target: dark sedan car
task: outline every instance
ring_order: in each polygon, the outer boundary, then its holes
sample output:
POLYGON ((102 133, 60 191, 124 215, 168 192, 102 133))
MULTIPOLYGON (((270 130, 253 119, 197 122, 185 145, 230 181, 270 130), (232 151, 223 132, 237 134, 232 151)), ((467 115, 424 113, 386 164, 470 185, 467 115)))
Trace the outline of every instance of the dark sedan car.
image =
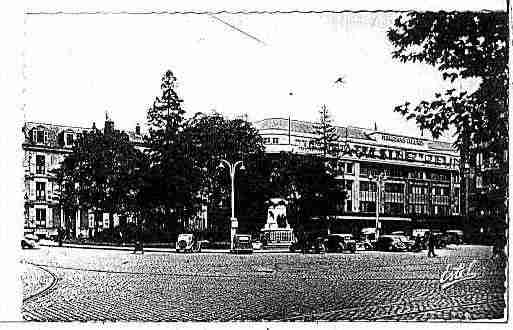
POLYGON ((297 252, 299 251, 305 253, 321 253, 325 252, 324 238, 320 236, 312 236, 301 239, 296 242, 292 243, 289 249, 292 252, 297 252))
POLYGON ((397 236, 391 235, 383 235, 378 238, 378 239, 375 244, 375 246, 376 250, 380 251, 384 251, 397 252, 407 251, 407 247, 406 246, 397 236))
POLYGON ((233 241, 234 246, 233 250, 230 252, 238 254, 245 253, 249 254, 253 253, 253 247, 251 239, 251 235, 247 234, 236 234, 234 238, 234 243, 233 241))
POLYGON ((331 234, 327 235, 324 241, 324 245, 327 252, 339 252, 348 251, 355 254, 356 248, 356 241, 353 239, 351 234, 331 234))

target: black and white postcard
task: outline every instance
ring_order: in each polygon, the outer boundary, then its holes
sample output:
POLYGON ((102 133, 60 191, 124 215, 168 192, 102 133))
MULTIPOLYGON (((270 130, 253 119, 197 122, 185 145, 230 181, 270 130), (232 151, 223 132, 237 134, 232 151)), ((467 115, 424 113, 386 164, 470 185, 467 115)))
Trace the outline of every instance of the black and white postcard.
POLYGON ((19 289, 19 320, 32 322, 91 321, 188 322, 237 321, 294 323, 362 321, 469 322, 508 322, 509 61, 510 23, 505 0, 479 4, 475 1, 454 7, 408 7, 376 3, 371 7, 316 6, 196 8, 130 8, 54 7, 36 4, 23 10, 21 65, 20 120, 16 122, 18 188, 10 193, 20 211, 12 221, 19 289))

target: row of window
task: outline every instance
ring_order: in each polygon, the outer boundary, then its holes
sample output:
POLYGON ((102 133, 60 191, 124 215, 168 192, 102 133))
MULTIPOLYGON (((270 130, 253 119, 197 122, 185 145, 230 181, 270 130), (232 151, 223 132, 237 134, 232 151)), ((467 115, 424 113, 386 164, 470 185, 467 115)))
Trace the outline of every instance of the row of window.
MULTIPOLYGON (((31 140, 32 142, 38 144, 48 144, 49 140, 49 132, 43 129, 34 129, 33 131, 32 129, 31 140)), ((63 146, 68 147, 74 146, 73 145, 75 138, 75 134, 70 132, 62 132, 62 143, 59 143, 63 146)))
POLYGON ((330 169, 333 170, 336 175, 353 174, 354 174, 354 170, 353 163, 349 162, 335 161, 330 161, 329 164, 330 169))
MULTIPOLYGON (((385 192, 392 193, 404 193, 404 183, 385 183, 384 188, 385 192)), ((412 194, 423 195, 427 195, 429 191, 428 187, 422 186, 408 185, 408 193, 412 194)), ((442 196, 450 196, 450 187, 438 187, 431 187, 431 195, 442 196)), ((369 191, 373 192, 377 191, 377 186, 376 182, 361 181, 360 184, 360 191, 369 191)))
MULTIPOLYGON (((429 215, 433 215, 446 216, 450 214, 449 210, 450 210, 449 206, 445 205, 435 205, 430 208, 425 204, 411 204, 407 206, 407 214, 429 215)), ((404 209, 404 205, 401 203, 390 202, 388 203, 384 203, 384 214, 392 216, 396 216, 405 215, 404 209)), ((360 201, 360 211, 363 212, 372 213, 376 212, 376 203, 372 201, 360 201)))
POLYGON ((263 140, 264 144, 279 144, 279 138, 272 138, 272 139, 269 137, 264 137, 263 140))
MULTIPOLYGON (((382 174, 392 178, 403 178, 440 181, 450 182, 450 173, 441 173, 434 171, 428 171, 421 169, 413 168, 415 169, 410 169, 403 167, 378 167, 371 165, 365 164, 361 164, 360 169, 360 177, 367 177, 371 176, 376 177, 382 174)), ((455 175, 456 178, 460 176, 455 175)))

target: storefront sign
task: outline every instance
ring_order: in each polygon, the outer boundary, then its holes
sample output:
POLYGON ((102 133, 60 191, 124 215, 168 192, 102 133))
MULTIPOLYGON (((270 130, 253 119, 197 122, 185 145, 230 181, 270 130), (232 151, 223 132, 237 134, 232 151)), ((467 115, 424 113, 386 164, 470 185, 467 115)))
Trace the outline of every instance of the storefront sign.
POLYGON ((381 137, 383 141, 386 141, 394 143, 400 143, 413 145, 417 145, 421 146, 424 145, 424 141, 419 139, 410 137, 396 136, 392 135, 382 134, 381 137))

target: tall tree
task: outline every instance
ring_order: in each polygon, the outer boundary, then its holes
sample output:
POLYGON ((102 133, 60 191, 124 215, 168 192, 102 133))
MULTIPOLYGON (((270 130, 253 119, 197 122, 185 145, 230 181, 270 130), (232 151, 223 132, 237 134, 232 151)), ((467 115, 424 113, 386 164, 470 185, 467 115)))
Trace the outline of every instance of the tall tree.
POLYGON ((318 136, 314 139, 314 143, 317 149, 320 150, 325 160, 329 156, 336 156, 338 151, 338 145, 339 137, 337 133, 336 127, 333 126, 332 121, 331 115, 326 105, 322 105, 319 111, 319 116, 317 121, 314 126, 314 133, 318 136))
POLYGON ((198 175, 191 156, 188 142, 183 134, 185 122, 184 117, 185 112, 182 107, 182 102, 176 91, 176 78, 172 71, 166 71, 161 80, 161 94, 157 97, 148 111, 147 116, 149 131, 146 141, 148 147, 147 151, 151 163, 147 176, 147 181, 152 183, 148 187, 152 192, 153 203, 158 214, 153 219, 163 219, 168 231, 175 231, 179 221, 191 216, 199 188, 195 179, 198 175))
POLYGON ((388 37, 394 46, 393 57, 403 62, 423 62, 437 67, 445 80, 453 81, 474 78, 479 81, 479 87, 473 92, 469 93, 452 88, 435 94, 432 100, 423 101, 413 107, 408 101, 394 110, 410 119, 415 119, 420 128, 429 130, 436 139, 451 126, 456 129, 457 145, 460 149, 466 149, 472 146, 482 146, 490 156, 504 163, 504 154, 508 144, 508 15, 503 12, 426 12, 401 15, 396 19, 394 25, 388 32, 388 37))

